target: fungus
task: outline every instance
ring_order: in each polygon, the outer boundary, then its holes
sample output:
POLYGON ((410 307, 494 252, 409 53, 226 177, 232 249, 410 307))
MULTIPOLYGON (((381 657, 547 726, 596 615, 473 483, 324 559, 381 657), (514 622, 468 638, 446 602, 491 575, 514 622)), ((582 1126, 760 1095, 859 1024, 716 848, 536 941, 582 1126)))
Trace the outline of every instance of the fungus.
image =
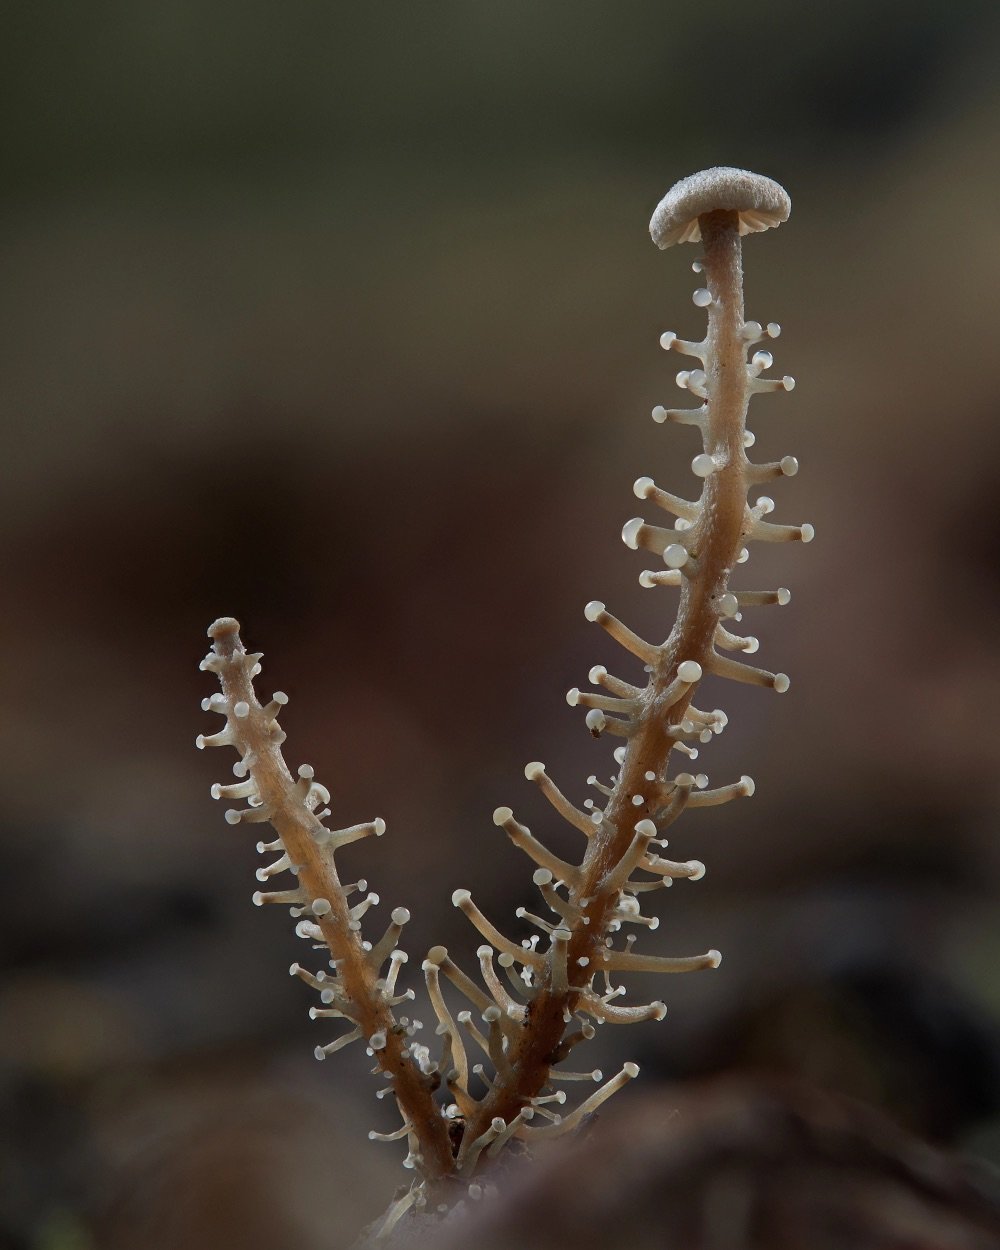
POLYGON ((786 191, 772 179, 741 169, 729 167, 714 167, 689 176, 674 184, 657 206, 650 221, 650 234, 657 247, 664 249, 674 244, 701 241, 700 216, 718 209, 739 213, 739 235, 763 231, 779 225, 788 219, 790 212, 790 199, 786 191))

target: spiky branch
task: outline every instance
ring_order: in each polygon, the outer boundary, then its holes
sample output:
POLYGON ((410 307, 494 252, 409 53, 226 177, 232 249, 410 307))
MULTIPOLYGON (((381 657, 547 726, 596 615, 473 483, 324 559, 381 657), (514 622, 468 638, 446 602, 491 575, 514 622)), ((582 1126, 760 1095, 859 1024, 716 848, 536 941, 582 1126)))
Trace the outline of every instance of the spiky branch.
POLYGON ((564 1071, 561 1066, 597 1025, 663 1019, 663 1002, 622 1006, 614 974, 692 972, 719 966, 719 952, 675 957, 637 954, 632 936, 615 946, 624 925, 657 927, 657 918, 643 913, 644 896, 681 878, 698 881, 706 871, 700 862, 662 858, 663 835, 684 809, 714 805, 754 793, 750 777, 709 790, 705 775, 673 770, 674 752, 689 758, 728 723, 724 711, 698 709, 693 701, 704 674, 787 690, 788 677, 739 662, 723 652, 754 653, 758 640, 729 630, 745 608, 788 602, 788 591, 732 591, 728 583, 734 566, 745 561, 749 541, 811 540, 812 527, 777 525, 763 519, 775 506, 769 498, 747 501, 749 488, 798 471, 792 456, 771 464, 750 464, 745 417, 752 394, 792 389, 792 378, 763 378, 772 361, 769 351, 747 352, 780 329, 744 320, 740 235, 778 224, 788 216, 788 198, 775 183, 743 171, 713 170, 678 183, 660 205, 650 227, 658 244, 702 239, 705 283, 693 300, 708 311, 707 337, 697 343, 664 333, 661 346, 696 359, 702 367, 678 373, 677 382, 702 402, 692 409, 654 409, 653 419, 695 425, 704 443, 691 468, 703 484, 699 499, 687 501, 640 477, 634 493, 676 519, 671 529, 634 518, 622 530, 625 544, 660 556, 664 567, 640 574, 641 585, 680 587, 680 601, 673 630, 661 645, 643 640, 596 601, 586 605, 587 619, 600 625, 646 675, 637 682, 613 676, 601 665, 589 671, 594 691, 570 690, 567 701, 585 709, 589 731, 624 739, 613 755, 619 769, 608 786, 590 778, 600 798, 577 809, 536 761, 525 769, 559 816, 586 839, 578 864, 560 859, 504 806, 493 819, 537 866, 533 875, 545 916, 517 909, 539 932, 526 943, 509 939, 481 912, 466 889, 452 897, 485 941, 478 950, 481 984, 466 975, 442 946, 431 949, 422 968, 444 1049, 437 1059, 414 1037, 416 1024, 394 1012, 413 992, 397 993, 396 980, 406 956, 396 945, 409 913, 400 907, 377 943, 361 939, 361 916, 378 898, 370 894, 352 906, 349 896, 368 887, 341 885, 333 858, 338 847, 385 829, 380 820, 333 832, 325 823, 329 795, 306 768, 293 780, 280 752, 282 694, 263 707, 252 689, 260 658, 243 651, 236 622, 226 617, 212 625, 213 650, 202 665, 219 675, 223 690, 203 705, 226 715, 226 728, 199 745, 230 745, 239 751, 236 785, 213 787, 214 797, 246 799, 249 806, 226 813, 232 823, 270 821, 279 837, 259 848, 279 855, 258 877, 290 871, 296 888, 255 896, 255 901, 290 905, 300 936, 329 954, 329 971, 292 970, 321 995, 313 1016, 343 1018, 349 1030, 316 1052, 320 1058, 356 1040, 365 1044, 398 1104, 403 1126, 381 1140, 408 1139, 407 1164, 419 1172, 414 1186, 392 1209, 382 1231, 451 1180, 474 1185, 484 1163, 514 1138, 530 1139, 569 1131, 638 1073, 631 1063, 566 1115, 566 1095, 553 1082, 602 1079, 601 1073, 564 1071), (442 976, 471 1006, 454 1014, 442 989, 442 976))

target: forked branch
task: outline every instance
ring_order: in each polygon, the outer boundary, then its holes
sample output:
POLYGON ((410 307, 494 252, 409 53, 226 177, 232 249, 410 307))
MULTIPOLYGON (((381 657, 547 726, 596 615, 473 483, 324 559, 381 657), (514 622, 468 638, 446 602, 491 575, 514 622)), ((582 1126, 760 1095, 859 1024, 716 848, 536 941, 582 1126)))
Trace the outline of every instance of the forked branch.
POLYGON ((584 613, 626 651, 636 675, 622 679, 598 665, 589 674, 596 691, 570 690, 567 701, 585 709, 589 731, 623 739, 614 753, 617 771, 607 784, 590 779, 599 797, 577 808, 536 761, 525 769, 557 814, 586 839, 579 864, 558 857, 505 807, 493 819, 532 860, 543 914, 517 909, 539 932, 528 942, 508 939, 461 888, 452 897, 486 943, 478 948, 480 981, 472 980, 440 946, 429 952, 422 969, 444 1047, 439 1058, 414 1039, 411 1021, 393 1011, 413 993, 397 994, 396 980, 406 956, 396 946, 408 913, 398 908, 385 935, 373 945, 360 938, 361 917, 376 897, 350 904, 351 887, 341 886, 333 859, 338 847, 384 829, 381 820, 333 832, 324 824, 328 794, 305 769, 294 780, 282 759, 277 718, 284 695, 262 707, 252 689, 260 658, 244 652, 235 622, 227 618, 212 625, 213 650, 202 665, 218 674, 223 690, 204 705, 227 716, 225 730, 200 744, 233 746, 238 750, 237 785, 213 788, 217 797, 248 799, 248 807, 226 814, 233 823, 269 821, 279 836, 263 848, 280 854, 259 876, 291 872, 296 888, 254 898, 290 905, 301 936, 329 954, 330 972, 298 972, 325 1004, 313 1014, 344 1018, 349 1031, 317 1052, 319 1058, 359 1039, 387 1078, 404 1122, 396 1133, 371 1135, 388 1141, 406 1137, 417 1180, 386 1218, 385 1234, 410 1207, 448 1200, 446 1181, 475 1185, 479 1170, 511 1140, 568 1131, 638 1073, 631 1063, 567 1115, 559 1080, 602 1080, 600 1072, 561 1071, 560 1066, 597 1025, 663 1019, 662 1001, 623 1006, 612 974, 684 972, 719 967, 718 951, 677 957, 635 953, 633 936, 616 946, 624 926, 658 926, 642 909, 647 895, 680 879, 699 880, 705 865, 662 858, 663 834, 684 809, 714 805, 754 793, 750 777, 709 790, 706 776, 672 768, 675 751, 687 761, 728 722, 724 712, 696 708, 693 699, 706 673, 784 691, 789 678, 733 659, 731 652, 755 653, 757 639, 730 631, 746 608, 788 602, 788 591, 732 591, 728 585, 734 566, 748 559, 748 542, 812 538, 811 526, 777 526, 763 519, 775 506, 766 496, 749 503, 750 487, 798 471, 793 456, 770 464, 750 464, 746 412, 752 394, 792 389, 793 379, 762 377, 773 361, 768 351, 747 352, 780 327, 744 321, 740 236, 779 224, 789 213, 788 197, 776 183, 744 171, 719 168, 677 183, 658 208, 650 227, 658 245, 701 240, 704 282, 693 301, 708 312, 707 335, 699 342, 664 333, 661 346, 696 359, 702 367, 678 373, 677 383, 701 401, 694 409, 654 408, 653 419, 697 426, 703 445, 690 467, 702 484, 699 499, 687 500, 640 477, 633 491, 674 519, 670 528, 634 518, 622 530, 626 545, 658 556, 662 567, 640 574, 643 587, 679 587, 680 599, 673 630, 662 644, 646 642, 595 600, 584 613), (455 1013, 446 998, 444 982, 470 1005, 455 1013))

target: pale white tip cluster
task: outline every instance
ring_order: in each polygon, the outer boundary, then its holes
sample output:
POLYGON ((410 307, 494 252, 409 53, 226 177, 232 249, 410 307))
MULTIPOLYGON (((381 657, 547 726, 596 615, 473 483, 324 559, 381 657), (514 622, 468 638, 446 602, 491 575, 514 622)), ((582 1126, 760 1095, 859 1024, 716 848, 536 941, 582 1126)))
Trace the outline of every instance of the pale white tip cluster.
POLYGON ((736 211, 739 215, 739 230, 743 235, 775 227, 788 219, 791 205, 787 192, 774 180, 746 170, 730 167, 714 167, 691 175, 679 181, 667 193, 654 210, 649 229, 653 240, 661 250, 677 243, 701 241, 699 216, 717 210, 736 211))
POLYGON ((702 667, 697 661, 687 660, 678 665, 677 676, 681 681, 693 684, 701 680, 702 676, 702 667))

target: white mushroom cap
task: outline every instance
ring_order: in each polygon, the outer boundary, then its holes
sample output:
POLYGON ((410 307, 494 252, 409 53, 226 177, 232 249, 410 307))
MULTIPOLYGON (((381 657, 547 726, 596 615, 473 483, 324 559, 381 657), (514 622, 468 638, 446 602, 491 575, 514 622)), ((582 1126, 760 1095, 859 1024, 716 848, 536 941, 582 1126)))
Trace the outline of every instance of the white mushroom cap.
POLYGON ((788 193, 776 182, 764 176, 740 169, 727 167, 714 167, 686 177, 675 184, 657 205, 650 222, 650 233, 657 246, 663 249, 680 242, 698 242, 701 238, 698 216, 716 210, 739 212, 739 233, 744 235, 777 226, 788 219, 791 205, 788 193))

